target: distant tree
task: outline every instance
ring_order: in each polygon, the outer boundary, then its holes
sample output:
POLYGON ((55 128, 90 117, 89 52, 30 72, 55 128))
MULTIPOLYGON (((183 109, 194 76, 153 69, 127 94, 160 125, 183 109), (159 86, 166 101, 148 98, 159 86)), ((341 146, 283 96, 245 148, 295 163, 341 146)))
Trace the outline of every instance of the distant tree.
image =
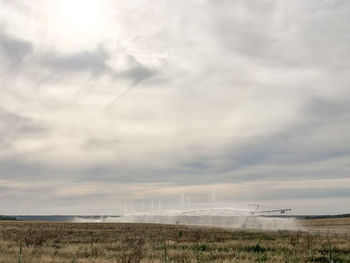
POLYGON ((1 216, 0 214, 0 220, 16 220, 16 218, 15 217, 7 216, 1 216))

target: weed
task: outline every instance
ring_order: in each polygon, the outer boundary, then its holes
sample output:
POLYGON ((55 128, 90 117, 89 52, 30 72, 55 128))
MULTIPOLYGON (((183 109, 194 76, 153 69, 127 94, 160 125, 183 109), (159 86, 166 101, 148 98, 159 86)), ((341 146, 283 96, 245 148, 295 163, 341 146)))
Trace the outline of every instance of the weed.
POLYGON ((250 252, 259 253, 263 253, 267 250, 258 244, 254 245, 256 246, 248 246, 246 249, 246 251, 250 252))
POLYGON ((162 262, 209 262, 264 262, 275 263, 279 262, 298 263, 314 262, 341 263, 350 262, 350 235, 320 234, 314 233, 285 231, 275 232, 259 232, 210 228, 188 227, 176 225, 134 224, 106 224, 23 222, 2 222, 0 224, 0 244, 1 248, 0 263, 16 262, 20 263, 41 262, 113 262, 117 263, 162 262))

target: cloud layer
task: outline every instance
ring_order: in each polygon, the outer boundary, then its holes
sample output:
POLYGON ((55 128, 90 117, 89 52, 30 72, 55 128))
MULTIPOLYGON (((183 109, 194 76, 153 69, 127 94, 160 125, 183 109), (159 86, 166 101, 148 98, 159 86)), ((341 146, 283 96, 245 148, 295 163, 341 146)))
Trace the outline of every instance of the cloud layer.
POLYGON ((350 99, 349 86, 350 40, 349 36, 350 4, 345 1, 228 1, 200 0, 184 1, 100 1, 100 16, 92 28, 74 28, 67 25, 50 1, 41 0, 37 4, 0 0, 0 186, 1 214, 66 213, 121 213, 125 211, 159 208, 172 208, 220 206, 245 206, 251 202, 258 202, 267 207, 291 206, 296 213, 346 213, 350 207, 350 183, 348 179, 350 170, 350 99))

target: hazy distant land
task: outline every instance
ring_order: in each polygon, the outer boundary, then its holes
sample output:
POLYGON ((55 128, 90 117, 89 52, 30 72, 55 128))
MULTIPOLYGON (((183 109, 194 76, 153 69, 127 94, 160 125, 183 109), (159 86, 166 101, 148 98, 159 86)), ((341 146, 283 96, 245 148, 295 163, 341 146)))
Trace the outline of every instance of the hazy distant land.
MULTIPOLYGON (((0 215, 0 220, 13 220, 32 221, 36 221, 63 222, 72 222, 78 219, 87 220, 99 220, 103 221, 103 219, 108 218, 117 218, 122 215, 103 215, 105 216, 97 215, 88 215, 90 216, 84 215, 10 215, 12 216, 4 215, 0 215)), ((275 217, 282 217, 280 218, 290 217, 298 219, 319 219, 326 218, 324 219, 331 218, 350 218, 350 214, 339 214, 337 215, 303 215, 281 216, 272 216, 275 217)))

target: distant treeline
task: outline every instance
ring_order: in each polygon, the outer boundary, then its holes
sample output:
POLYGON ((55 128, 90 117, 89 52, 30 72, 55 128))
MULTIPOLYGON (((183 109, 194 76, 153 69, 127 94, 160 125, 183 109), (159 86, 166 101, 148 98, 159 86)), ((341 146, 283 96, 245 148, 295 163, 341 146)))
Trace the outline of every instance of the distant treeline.
POLYGON ((297 218, 304 219, 319 219, 336 218, 350 218, 350 214, 342 214, 338 215, 316 215, 300 216, 296 216, 297 218))
POLYGON ((350 218, 350 214, 341 214, 337 215, 262 215, 265 217, 283 218, 288 218, 305 219, 324 219, 341 218, 350 218))
POLYGON ((16 220, 16 218, 15 217, 7 216, 1 216, 0 214, 0 220, 16 220))

